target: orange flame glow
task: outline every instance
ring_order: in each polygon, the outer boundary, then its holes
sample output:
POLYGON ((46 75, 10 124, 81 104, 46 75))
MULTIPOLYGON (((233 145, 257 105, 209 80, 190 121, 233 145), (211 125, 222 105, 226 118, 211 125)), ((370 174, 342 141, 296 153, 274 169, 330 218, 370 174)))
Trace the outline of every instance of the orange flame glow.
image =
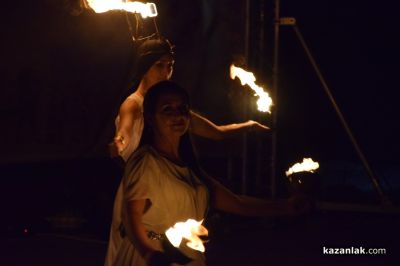
POLYGON ((153 17, 157 16, 157 11, 155 3, 144 3, 136 1, 132 2, 124 0, 86 0, 87 5, 91 8, 97 13, 101 13, 106 12, 112 10, 124 10, 128 12, 135 13, 141 13, 142 18, 153 17))
POLYGON ((203 241, 198 236, 208 236, 208 231, 202 224, 203 220, 199 222, 193 219, 189 219, 185 222, 178 222, 172 227, 167 230, 165 234, 173 246, 178 248, 183 238, 187 239, 189 241, 185 244, 191 248, 203 252, 205 251, 205 246, 204 248, 203 241))
POLYGON ((258 109, 259 111, 271 113, 270 109, 273 103, 272 100, 267 92, 265 92, 263 88, 259 86, 255 83, 256 79, 253 73, 251 72, 245 71, 244 69, 237 67, 232 64, 230 67, 230 75, 231 79, 235 79, 235 77, 238 77, 241 82, 242 86, 247 85, 254 91, 256 96, 260 97, 259 98, 257 102, 258 109))
POLYGON ((295 164, 286 171, 286 176, 288 176, 294 173, 301 172, 305 172, 305 171, 309 172, 313 172, 320 167, 318 162, 314 162, 311 158, 304 158, 302 163, 297 163, 295 164))

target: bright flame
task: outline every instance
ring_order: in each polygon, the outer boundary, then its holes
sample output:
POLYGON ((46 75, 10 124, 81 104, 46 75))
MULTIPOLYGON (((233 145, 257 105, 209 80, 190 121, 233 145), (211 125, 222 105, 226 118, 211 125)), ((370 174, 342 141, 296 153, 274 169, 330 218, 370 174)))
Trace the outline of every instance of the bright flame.
POLYGON ((309 172, 313 172, 320 167, 318 162, 314 162, 311 158, 304 158, 302 163, 297 163, 295 164, 286 171, 286 176, 288 176, 294 173, 307 171, 309 172))
POLYGON ((199 251, 204 252, 205 248, 202 240, 198 237, 203 235, 208 236, 208 231, 202 224, 203 220, 199 222, 193 219, 189 219, 185 222, 178 222, 172 227, 167 230, 165 234, 173 246, 178 248, 183 238, 187 239, 188 241, 186 245, 191 248, 199 251))
POLYGON ((245 71, 244 69, 237 67, 232 64, 230 67, 230 75, 231 79, 235 79, 235 77, 238 77, 241 82, 242 86, 247 85, 255 92, 255 95, 259 97, 258 101, 257 102, 258 110, 264 112, 266 112, 271 113, 270 109, 273 103, 272 100, 267 92, 265 92, 263 88, 259 86, 255 83, 256 79, 253 73, 251 72, 245 71))
POLYGON ((142 18, 153 17, 158 15, 155 3, 144 3, 136 1, 132 2, 124 0, 86 0, 87 4, 91 8, 97 13, 101 13, 106 12, 112 10, 124 10, 128 12, 135 13, 141 13, 142 18))

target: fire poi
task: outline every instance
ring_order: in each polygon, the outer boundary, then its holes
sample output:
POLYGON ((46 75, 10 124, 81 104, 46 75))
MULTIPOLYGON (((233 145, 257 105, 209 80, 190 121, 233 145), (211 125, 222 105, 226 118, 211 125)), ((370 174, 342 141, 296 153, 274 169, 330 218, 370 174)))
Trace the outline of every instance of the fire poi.
POLYGON ((158 15, 156 5, 153 3, 145 3, 136 1, 130 2, 132 1, 118 0, 86 0, 83 2, 97 13, 101 13, 106 12, 112 10, 124 10, 131 13, 137 13, 141 14, 142 18, 152 17, 156 17, 158 15))
POLYGON ((304 172, 312 172, 312 173, 317 169, 319 168, 319 164, 318 162, 314 162, 311 158, 304 158, 302 163, 297 163, 295 164, 286 171, 286 176, 289 176, 293 174, 293 173, 304 172))
POLYGON ((314 172, 319 168, 319 163, 314 161, 310 158, 304 158, 302 163, 297 163, 290 167, 286 173, 289 189, 292 194, 304 194, 315 198, 319 193, 321 185, 321 181, 319 175, 314 172))
POLYGON ((202 252, 206 251, 202 241, 199 236, 208 236, 208 231, 202 224, 203 220, 197 221, 189 218, 186 222, 177 222, 174 226, 169 228, 165 233, 168 239, 174 247, 179 247, 184 237, 189 241, 185 244, 191 248, 202 252))
POLYGON ((272 100, 268 93, 260 86, 255 83, 256 82, 256 78, 254 74, 232 64, 230 67, 230 75, 231 79, 235 79, 235 77, 238 77, 240 81, 243 86, 247 85, 255 92, 255 96, 258 96, 259 98, 257 102, 258 110, 262 112, 266 112, 271 113, 271 107, 273 104, 272 100))

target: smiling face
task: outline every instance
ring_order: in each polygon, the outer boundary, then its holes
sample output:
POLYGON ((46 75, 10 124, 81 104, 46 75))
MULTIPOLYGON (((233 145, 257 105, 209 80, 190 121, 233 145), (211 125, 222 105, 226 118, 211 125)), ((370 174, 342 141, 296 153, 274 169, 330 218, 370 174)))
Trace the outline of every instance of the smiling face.
POLYGON ((174 61, 172 56, 168 54, 167 54, 163 56, 160 59, 154 63, 146 73, 143 78, 145 81, 147 85, 147 87, 150 87, 155 84, 161 81, 168 80, 172 77, 173 67, 174 61))
POLYGON ((188 103, 184 101, 184 97, 178 94, 174 93, 162 93, 159 97, 156 104, 154 116, 151 118, 151 122, 154 134, 154 137, 160 137, 163 139, 179 138, 188 130, 190 121, 190 114, 189 107, 188 103))

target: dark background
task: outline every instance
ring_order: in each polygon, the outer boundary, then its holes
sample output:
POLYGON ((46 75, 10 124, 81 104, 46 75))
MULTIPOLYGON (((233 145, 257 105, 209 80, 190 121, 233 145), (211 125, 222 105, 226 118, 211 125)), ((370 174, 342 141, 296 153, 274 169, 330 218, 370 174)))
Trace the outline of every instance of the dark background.
MULTIPOLYGON (((131 40, 124 13, 118 11, 99 14, 86 10, 76 16, 71 15, 66 1, 48 1, 9 3, 1 17, 2 28, 1 101, 2 136, 1 163, 70 158, 106 156, 105 145, 113 136, 113 121, 122 97, 128 90, 129 76, 134 59, 131 40)), ((355 135, 371 161, 397 161, 399 127, 396 121, 396 64, 398 57, 397 45, 396 6, 390 1, 377 2, 339 1, 282 1, 281 16, 294 16, 303 34, 355 135)), ((190 91, 195 109, 217 123, 224 123, 241 120, 241 102, 235 97, 242 88, 228 79, 228 67, 235 57, 245 54, 245 1, 210 1, 157 1, 160 16, 157 18, 160 31, 176 45, 176 66, 173 78, 190 91)), ((293 154, 293 158, 300 158, 305 150, 314 149, 317 157, 339 157, 348 159, 352 150, 329 102, 299 43, 290 27, 281 27, 279 108, 279 126, 281 154, 293 154)), ((249 67, 267 89, 271 86, 272 22, 272 1, 264 1, 264 41, 260 44, 260 3, 254 0, 251 5, 249 67)), ((270 115, 251 110, 247 117, 269 123, 270 115)))
MULTIPOLYGON (((89 10, 78 11, 75 1, 11 1, 2 8, 0 19, 1 37, 0 114, 1 132, 0 166, 1 208, 7 219, 2 219, 1 226, 6 235, 20 234, 23 228, 39 232, 58 231, 90 234, 103 240, 107 238, 114 194, 121 174, 116 164, 108 158, 107 145, 114 135, 114 119, 124 95, 128 94, 133 62, 133 44, 124 13, 119 11, 97 14, 89 10), (62 229, 56 217, 72 217, 76 221, 62 229)), ((395 1, 349 1, 283 0, 281 6, 281 16, 294 16, 337 102, 378 177, 386 194, 397 204, 399 191, 398 151, 400 147, 397 103, 399 46, 398 10, 395 1)), ((379 203, 375 191, 359 160, 298 40, 290 27, 281 27, 278 103, 275 107, 278 111, 278 159, 277 168, 279 197, 287 196, 284 173, 289 166, 305 157, 311 157, 322 165, 319 173, 323 182, 320 199, 338 202, 379 203)), ((245 56, 246 1, 190 1, 155 1, 159 14, 157 21, 160 32, 176 45, 176 60, 173 78, 190 92, 194 109, 218 124, 222 124, 253 119, 271 126, 271 115, 257 112, 251 91, 229 79, 229 64, 245 56)), ((248 52, 247 68, 255 72, 259 82, 269 91, 272 84, 273 1, 250 1, 248 52)), ((217 142, 196 138, 195 142, 203 165, 208 172, 217 176, 234 191, 241 192, 243 141, 239 138, 217 142)), ((247 194, 269 197, 270 134, 249 133, 247 143, 247 194)))

